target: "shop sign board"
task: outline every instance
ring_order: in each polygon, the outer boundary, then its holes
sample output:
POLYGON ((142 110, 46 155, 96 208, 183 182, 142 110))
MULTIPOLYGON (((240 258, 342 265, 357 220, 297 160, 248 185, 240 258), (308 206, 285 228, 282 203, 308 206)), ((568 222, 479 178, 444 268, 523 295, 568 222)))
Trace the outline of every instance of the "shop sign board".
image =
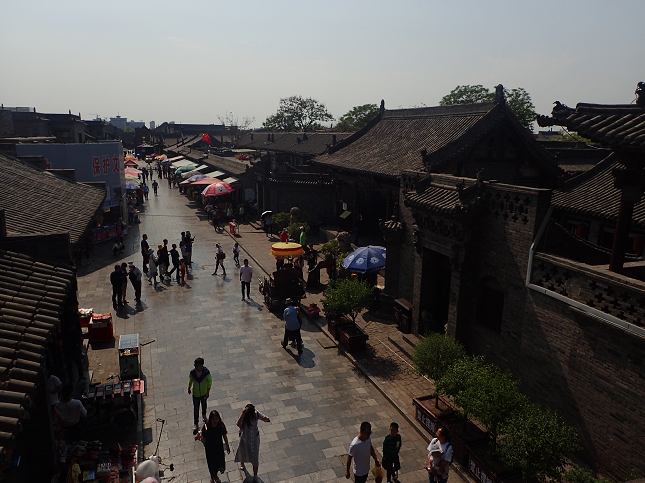
POLYGON ((17 144, 16 149, 18 156, 43 156, 46 161, 46 168, 51 169, 74 169, 76 182, 106 182, 107 194, 104 207, 119 206, 121 195, 124 191, 124 160, 122 144, 118 142, 114 142, 83 144, 17 144))

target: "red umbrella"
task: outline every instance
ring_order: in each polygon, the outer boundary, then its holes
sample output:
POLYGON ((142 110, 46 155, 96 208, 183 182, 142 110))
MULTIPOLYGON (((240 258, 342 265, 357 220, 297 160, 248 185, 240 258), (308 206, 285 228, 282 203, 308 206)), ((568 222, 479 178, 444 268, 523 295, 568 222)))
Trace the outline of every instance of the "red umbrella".
POLYGON ((206 187, 202 193, 203 196, 217 196, 229 193, 235 190, 227 183, 221 182, 216 182, 206 187))
POLYGON ((131 160, 127 160, 124 162, 124 166, 132 166, 134 167, 138 166, 136 161, 131 160))

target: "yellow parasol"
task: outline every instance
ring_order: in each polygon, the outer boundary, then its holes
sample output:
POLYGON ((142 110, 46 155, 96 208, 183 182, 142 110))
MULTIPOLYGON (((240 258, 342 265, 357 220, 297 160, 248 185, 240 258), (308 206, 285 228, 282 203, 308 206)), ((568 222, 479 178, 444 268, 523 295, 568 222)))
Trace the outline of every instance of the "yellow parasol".
POLYGON ((303 247, 299 243, 289 242, 279 242, 272 245, 271 250, 271 255, 275 257, 275 258, 282 257, 296 256, 301 255, 305 253, 303 247))

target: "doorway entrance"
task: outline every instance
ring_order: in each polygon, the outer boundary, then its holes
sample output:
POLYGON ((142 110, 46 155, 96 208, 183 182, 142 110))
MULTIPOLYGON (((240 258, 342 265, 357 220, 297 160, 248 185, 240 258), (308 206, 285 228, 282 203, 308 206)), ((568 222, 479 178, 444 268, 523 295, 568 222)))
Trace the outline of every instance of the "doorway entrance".
POLYGON ((423 252, 422 273, 421 280, 418 331, 420 335, 429 332, 436 332, 443 333, 448 318, 450 299, 451 275, 452 266, 449 258, 424 247, 423 252))

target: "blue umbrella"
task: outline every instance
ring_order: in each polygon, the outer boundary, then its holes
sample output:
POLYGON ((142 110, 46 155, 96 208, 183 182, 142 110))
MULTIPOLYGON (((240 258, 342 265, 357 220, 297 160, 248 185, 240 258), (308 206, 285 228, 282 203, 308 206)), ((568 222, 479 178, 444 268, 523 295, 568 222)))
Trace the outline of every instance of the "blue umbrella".
POLYGON ((126 182, 125 185, 126 190, 139 190, 140 188, 138 185, 132 182, 126 182))
POLYGON ((386 261, 386 248, 381 246, 371 246, 361 247, 357 249, 343 260, 342 265, 347 271, 354 273, 368 273, 378 271, 385 267, 386 261))

